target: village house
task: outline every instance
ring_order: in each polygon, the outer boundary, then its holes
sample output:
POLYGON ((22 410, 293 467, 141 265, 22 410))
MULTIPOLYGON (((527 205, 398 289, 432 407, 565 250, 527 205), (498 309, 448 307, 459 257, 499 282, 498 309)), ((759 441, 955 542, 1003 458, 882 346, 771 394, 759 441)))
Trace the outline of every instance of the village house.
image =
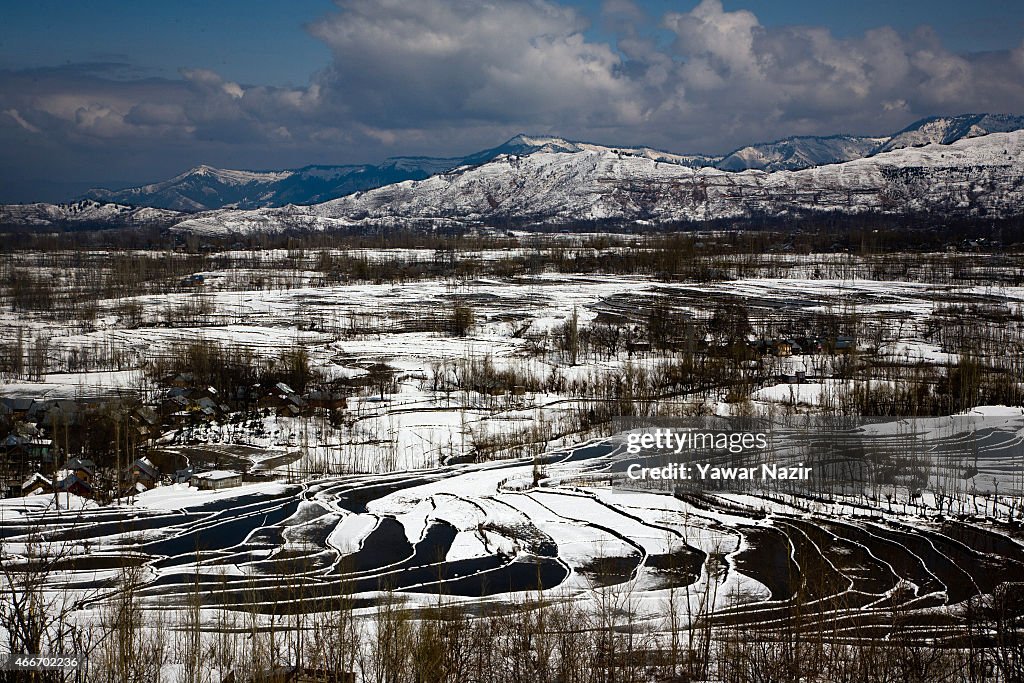
POLYGON ((15 420, 22 420, 26 419, 34 403, 33 399, 29 398, 23 398, 5 397, 0 399, 0 404, 5 405, 5 413, 10 415, 15 420))
POLYGON ((64 493, 68 493, 82 497, 92 497, 93 488, 90 482, 83 479, 78 475, 79 470, 72 472, 65 470, 58 474, 58 479, 56 487, 56 491, 64 493))
POLYGON ((283 382, 279 382, 269 389, 258 399, 257 404, 258 408, 271 409, 279 416, 297 417, 310 405, 289 386, 283 382))
POLYGON ((140 485, 144 489, 149 489, 155 486, 159 482, 160 476, 159 469, 146 457, 141 457, 136 460, 129 469, 129 474, 131 482, 138 488, 140 485))
POLYGON ((343 409, 347 407, 347 397, 343 392, 337 391, 329 391, 315 390, 308 392, 305 396, 305 401, 312 407, 332 410, 343 409))
POLYGON ((49 478, 38 472, 34 472, 27 480, 22 483, 21 490, 22 495, 25 496, 36 494, 48 494, 53 492, 53 483, 49 478))
POLYGON ((217 490, 236 487, 242 484, 243 476, 240 472, 229 470, 214 470, 206 472, 191 474, 191 483, 201 490, 217 490))
POLYGON ((96 464, 90 459, 71 458, 66 464, 65 469, 72 474, 85 483, 91 485, 95 476, 96 464))
POLYGON ((801 360, 790 358, 783 362, 779 378, 782 381, 791 384, 803 384, 806 380, 806 364, 801 360))
POLYGON ((156 410, 148 406, 140 406, 131 413, 130 418, 135 430, 136 435, 141 439, 145 440, 154 438, 160 435, 160 420, 156 410))
POLYGON ((780 357, 786 357, 790 356, 794 353, 794 349, 792 341, 785 339, 777 339, 772 341, 769 347, 769 351, 774 355, 780 357))

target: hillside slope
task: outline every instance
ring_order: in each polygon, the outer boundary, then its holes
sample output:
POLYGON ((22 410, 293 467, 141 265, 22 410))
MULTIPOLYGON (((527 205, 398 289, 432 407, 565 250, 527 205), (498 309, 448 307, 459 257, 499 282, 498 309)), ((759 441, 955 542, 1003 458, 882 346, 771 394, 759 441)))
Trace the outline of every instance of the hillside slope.
POLYGON ((949 145, 934 144, 896 150, 861 159, 796 171, 747 171, 735 173, 707 167, 696 168, 608 151, 540 152, 524 156, 504 155, 479 166, 467 166, 420 181, 402 182, 309 207, 288 207, 250 212, 217 210, 180 222, 174 230, 213 233, 295 229, 325 229, 381 225, 448 225, 567 224, 580 221, 638 222, 660 223, 746 217, 756 214, 776 216, 802 212, 885 213, 935 212, 945 215, 1005 215, 1021 213, 1024 202, 1024 131, 961 139, 949 145))

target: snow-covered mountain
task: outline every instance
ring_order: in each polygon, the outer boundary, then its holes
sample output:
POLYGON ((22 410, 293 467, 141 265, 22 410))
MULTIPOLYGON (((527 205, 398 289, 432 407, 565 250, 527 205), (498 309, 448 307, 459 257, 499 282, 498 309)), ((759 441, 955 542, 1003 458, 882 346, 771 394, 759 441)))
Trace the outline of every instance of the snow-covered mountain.
POLYGON ((392 159, 380 165, 308 166, 300 169, 280 171, 239 171, 199 166, 166 181, 122 190, 92 189, 86 196, 98 200, 149 206, 192 212, 221 208, 253 208, 291 204, 313 204, 355 192, 410 179, 422 179, 458 164, 459 160, 409 159, 392 159))
POLYGON ((943 117, 929 117, 915 122, 892 136, 882 137, 843 135, 825 136, 796 136, 768 143, 760 143, 740 148, 711 165, 723 170, 736 171, 755 169, 768 171, 797 170, 858 159, 878 153, 933 143, 950 144, 960 139, 1024 129, 1024 116, 982 113, 943 117))
MULTIPOLYGON (((526 155, 539 152, 577 152, 611 149, 596 145, 574 142, 554 137, 530 136, 519 134, 499 146, 462 157, 446 158, 424 157, 393 157, 378 165, 307 166, 299 169, 280 171, 238 171, 199 166, 166 181, 120 190, 93 189, 86 196, 94 200, 194 212, 220 208, 248 209, 295 204, 316 204, 357 192, 409 180, 418 180, 462 166, 482 164, 502 155, 526 155)), ((714 162, 717 158, 698 155, 678 155, 649 148, 616 148, 618 152, 671 163, 700 166, 714 162)))
POLYGON ((730 171, 754 169, 770 171, 783 170, 795 170, 848 161, 866 156, 890 139, 886 137, 873 137, 837 135, 827 137, 801 136, 788 138, 769 143, 763 143, 744 147, 733 152, 713 165, 717 168, 730 171))
POLYGON ((284 171, 239 171, 200 166, 162 182, 120 190, 93 189, 85 196, 93 200, 193 212, 222 208, 252 209, 293 204, 310 205, 409 180, 420 180, 461 167, 484 164, 505 155, 524 156, 541 153, 611 153, 693 168, 712 167, 727 171, 760 170, 770 171, 802 169, 849 161, 885 151, 934 142, 948 144, 962 138, 1024 128, 1024 117, 986 114, 968 114, 952 117, 922 119, 890 138, 846 135, 793 137, 743 147, 723 157, 698 154, 677 154, 645 147, 611 147, 548 136, 517 135, 500 145, 461 157, 393 157, 377 165, 310 166, 284 171))
POLYGON ((91 200, 83 200, 78 202, 63 204, 34 203, 28 204, 0 205, 0 225, 52 227, 119 227, 159 225, 170 224, 181 217, 178 212, 146 207, 134 207, 111 203, 102 203, 91 200))
POLYGON ((196 211, 214 207, 245 206, 248 197, 266 195, 277 184, 291 176, 292 171, 270 172, 238 171, 201 165, 165 181, 121 190, 92 189, 87 194, 88 198, 100 201, 156 207, 180 211, 196 211))
POLYGON ((336 229, 390 225, 449 225, 568 224, 581 221, 669 223, 765 215, 782 216, 801 212, 886 213, 933 212, 944 215, 1018 215, 1024 208, 1024 130, 885 152, 870 157, 795 171, 727 171, 711 167, 695 168, 604 148, 575 151, 538 151, 525 156, 505 154, 483 164, 468 165, 418 181, 407 181, 355 194, 313 206, 294 206, 254 211, 213 211, 182 221, 173 230, 212 234, 299 229, 336 229))
POLYGON ((944 117, 929 117, 918 121, 893 135, 890 139, 879 144, 873 153, 885 152, 890 150, 933 143, 950 144, 960 139, 983 136, 992 133, 1007 132, 1024 129, 1024 116, 1019 116, 1000 114, 963 114, 958 116, 944 117))

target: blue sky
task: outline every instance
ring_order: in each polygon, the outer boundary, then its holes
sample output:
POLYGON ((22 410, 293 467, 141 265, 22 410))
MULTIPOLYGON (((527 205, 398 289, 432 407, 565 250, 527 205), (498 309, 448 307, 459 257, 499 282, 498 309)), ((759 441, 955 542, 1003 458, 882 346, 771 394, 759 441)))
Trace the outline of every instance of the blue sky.
POLYGON ((374 161, 395 154, 458 154, 497 144, 518 131, 546 133, 610 144, 648 144, 676 151, 723 152, 740 145, 794 134, 887 133, 925 115, 981 111, 1024 111, 1024 2, 981 0, 975 2, 756 0, 564 0, 416 0, 181 1, 174 3, 38 0, 33 3, 5 3, 0 38, 0 200, 50 198, 83 185, 132 183, 160 179, 199 163, 248 168, 283 168, 307 164, 374 161))
POLYGON ((227 0, 204 1, 182 0, 173 3, 127 2, 120 0, 85 0, 77 3, 64 0, 40 0, 10 4, 4 11, 4 27, 0 36, 0 68, 20 68, 96 62, 120 62, 132 65, 139 75, 175 77, 181 67, 216 69, 232 80, 273 85, 306 84, 312 72, 331 58, 328 47, 308 34, 305 25, 335 8, 329 0, 293 0, 286 2, 227 0))

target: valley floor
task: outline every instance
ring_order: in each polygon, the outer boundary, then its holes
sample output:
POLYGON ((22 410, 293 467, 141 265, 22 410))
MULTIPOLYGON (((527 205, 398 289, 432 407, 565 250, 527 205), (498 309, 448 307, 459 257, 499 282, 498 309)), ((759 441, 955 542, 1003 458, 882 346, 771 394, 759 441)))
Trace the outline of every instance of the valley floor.
MULTIPOLYGON (((899 262, 831 254, 722 257, 714 278, 654 278, 650 274, 505 272, 496 264, 532 251, 461 254, 482 267, 472 275, 371 282, 334 276, 322 263, 352 254, 221 253, 203 269, 117 293, 79 297, 91 267, 47 269, 36 254, 7 254, 3 272, 49 278, 51 306, 33 306, 10 285, 1 319, 4 480, 14 496, 0 500, 0 533, 6 601, 0 616, 14 648, 17 620, 31 614, 43 622, 36 643, 93 647, 94 660, 114 667, 129 631, 169 679, 186 678, 201 656, 213 682, 251 656, 267 667, 326 657, 324 628, 349 669, 377 681, 384 642, 406 627, 424 644, 430 624, 543 616, 578 620, 588 649, 610 633, 601 672, 636 667, 698 678, 728 677, 725 659, 746 633, 771 650, 811 640, 822 663, 844 649, 896 643, 907 652, 927 648, 974 657, 993 663, 1009 645, 991 642, 1006 615, 1006 592, 1024 576, 1024 407, 1024 287, 1014 280, 1022 265, 1012 258, 939 254, 899 262), (845 482, 629 489, 622 485, 626 453, 617 416, 654 420, 721 417, 790 420, 821 415, 880 418, 859 426, 869 476, 845 482)), ((428 250, 368 250, 359 259, 411 262, 438 258, 428 250)), ((635 247, 576 245, 590 257, 616 258, 635 247)), ((784 465, 797 462, 783 440, 769 453, 784 465)), ((812 446, 817 463, 826 463, 824 442, 812 446)))

